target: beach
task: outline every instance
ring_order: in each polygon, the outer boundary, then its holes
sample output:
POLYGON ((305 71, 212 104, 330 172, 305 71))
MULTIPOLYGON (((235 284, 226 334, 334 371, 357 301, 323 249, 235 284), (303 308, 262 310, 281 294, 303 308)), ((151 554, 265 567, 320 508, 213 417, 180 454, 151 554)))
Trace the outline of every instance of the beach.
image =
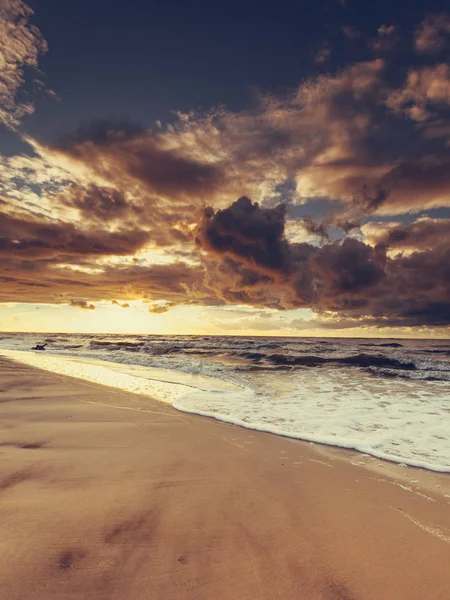
POLYGON ((3 526, 0 542, 0 600, 101 599, 116 600, 167 599, 342 599, 442 600, 449 597, 450 495, 449 476, 380 461, 357 453, 293 440, 179 412, 167 404, 135 394, 40 370, 0 357, 0 518, 3 526))

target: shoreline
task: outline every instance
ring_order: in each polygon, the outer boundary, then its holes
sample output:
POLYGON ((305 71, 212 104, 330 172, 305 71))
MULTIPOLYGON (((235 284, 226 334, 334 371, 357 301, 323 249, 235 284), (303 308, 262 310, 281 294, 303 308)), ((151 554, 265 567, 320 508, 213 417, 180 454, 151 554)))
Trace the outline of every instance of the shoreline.
POLYGON ((162 402, 143 399, 136 394, 45 371, 0 357, 0 515, 6 532, 0 543, 0 588, 9 600, 94 599, 100 598, 134 600, 149 598, 239 598, 378 599, 443 599, 450 584, 446 558, 450 541, 449 476, 368 458, 355 451, 333 448, 239 427, 216 420, 182 413, 162 402))
MULTIPOLYGON (((226 412, 222 414, 196 407, 192 409, 182 401, 186 392, 199 385, 198 390, 202 389, 201 385, 210 385, 232 396, 237 384, 208 374, 195 374, 164 367, 147 367, 139 364, 110 361, 98 357, 73 356, 18 350, 0 349, 0 355, 31 367, 41 369, 47 372, 124 391, 138 394, 146 398, 151 398, 170 406, 182 413, 211 419, 253 431, 257 431, 327 448, 355 452, 361 457, 369 456, 371 460, 376 460, 400 468, 394 471, 396 477, 402 477, 401 469, 406 468, 441 474, 450 474, 450 465, 424 459, 398 457, 365 444, 362 440, 348 444, 346 440, 341 439, 336 443, 334 437, 330 442, 330 436, 297 433, 269 424, 253 423, 226 412), (147 372, 153 373, 147 380, 147 372), (191 377, 198 381, 191 382, 191 377), (140 374, 144 369, 145 375, 140 374)), ((398 430, 400 436, 404 433, 398 430)))

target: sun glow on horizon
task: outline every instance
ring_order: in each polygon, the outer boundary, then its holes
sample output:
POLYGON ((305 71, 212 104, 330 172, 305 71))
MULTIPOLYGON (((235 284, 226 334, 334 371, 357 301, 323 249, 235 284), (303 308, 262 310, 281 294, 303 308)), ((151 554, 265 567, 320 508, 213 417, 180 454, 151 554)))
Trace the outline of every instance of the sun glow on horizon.
POLYGON ((9 303, 0 305, 0 332, 91 334, 156 335, 187 335, 313 337, 422 338, 450 338, 449 332, 442 328, 410 328, 350 327, 339 329, 326 326, 326 321, 321 323, 310 309, 298 309, 290 311, 279 311, 242 306, 210 307, 181 305, 168 308, 165 312, 149 312, 149 303, 141 300, 119 300, 113 303, 109 301, 94 303, 96 310, 85 310, 65 304, 37 304, 9 303))

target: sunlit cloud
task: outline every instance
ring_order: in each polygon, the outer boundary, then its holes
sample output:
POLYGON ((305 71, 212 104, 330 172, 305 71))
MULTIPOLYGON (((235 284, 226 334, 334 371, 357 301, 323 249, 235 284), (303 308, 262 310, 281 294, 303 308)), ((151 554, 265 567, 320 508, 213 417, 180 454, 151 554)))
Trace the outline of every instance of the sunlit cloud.
POLYGON ((40 54, 47 52, 47 45, 38 29, 30 21, 34 11, 22 0, 1 0, 0 5, 0 123, 11 129, 17 128, 24 116, 34 113, 34 108, 32 100, 19 98, 19 92, 25 82, 25 70, 31 68, 37 68, 40 54))

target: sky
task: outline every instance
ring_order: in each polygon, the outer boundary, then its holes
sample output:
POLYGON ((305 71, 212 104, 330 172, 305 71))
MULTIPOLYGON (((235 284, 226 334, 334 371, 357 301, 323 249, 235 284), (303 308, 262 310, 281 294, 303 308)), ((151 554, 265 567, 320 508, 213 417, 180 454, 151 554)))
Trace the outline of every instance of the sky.
POLYGON ((45 331, 177 334, 295 335, 393 337, 450 337, 450 13, 447 2, 329 0, 263 3, 245 1, 221 3, 85 0, 69 3, 58 0, 0 0, 0 331, 45 331))

